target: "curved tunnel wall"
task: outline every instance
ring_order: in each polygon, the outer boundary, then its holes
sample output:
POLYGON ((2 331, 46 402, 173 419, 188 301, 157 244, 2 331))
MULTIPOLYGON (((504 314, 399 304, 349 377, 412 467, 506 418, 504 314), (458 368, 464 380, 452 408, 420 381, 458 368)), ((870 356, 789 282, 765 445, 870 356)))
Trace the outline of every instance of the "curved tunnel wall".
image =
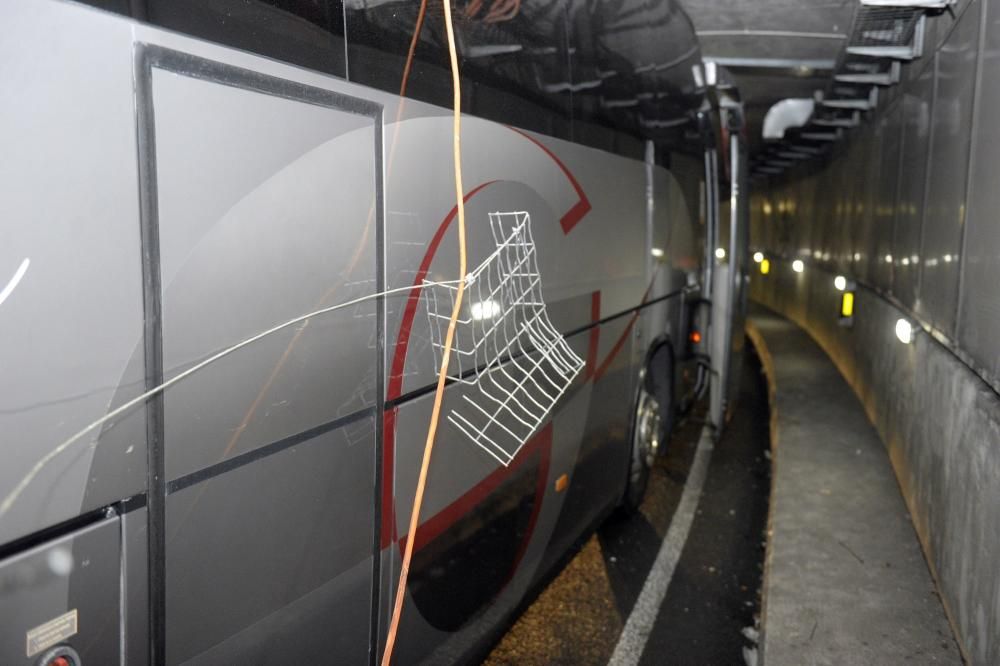
POLYGON ((751 279, 751 297, 798 322, 826 349, 854 389, 887 446, 903 492, 966 655, 975 664, 1000 664, 1000 343, 1000 128, 1000 7, 978 2, 961 3, 956 20, 944 16, 931 21, 925 57, 905 68, 903 83, 882 92, 880 108, 822 169, 758 188, 753 204, 751 244, 771 258, 771 274, 751 279), (838 325, 840 295, 832 281, 838 273, 858 282, 854 327, 838 325), (924 329, 909 346, 895 338, 895 322, 907 317, 924 329), (794 258, 805 262, 802 274, 791 270, 794 258))

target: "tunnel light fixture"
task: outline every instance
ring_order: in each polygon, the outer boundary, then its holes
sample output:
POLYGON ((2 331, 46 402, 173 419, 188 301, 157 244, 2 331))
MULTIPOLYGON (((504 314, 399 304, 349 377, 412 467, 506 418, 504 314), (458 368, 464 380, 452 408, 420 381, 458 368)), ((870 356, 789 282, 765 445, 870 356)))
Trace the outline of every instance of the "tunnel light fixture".
POLYGON ((763 276, 769 274, 770 270, 770 262, 767 258, 763 258, 760 264, 760 272, 763 276))
POLYGON ((802 260, 797 259, 792 262, 792 268, 794 272, 798 273, 802 273, 804 270, 804 264, 802 260))
POLYGON ((715 255, 717 259, 721 260, 725 259, 726 255, 726 252, 724 248, 720 247, 718 247, 715 251, 715 255))
POLYGON ((837 275, 834 279, 834 284, 835 288, 839 291, 844 291, 847 285, 847 279, 842 275, 837 275))
POLYGON ((662 258, 664 255, 664 250, 655 247, 651 249, 651 255, 655 258, 662 258))
POLYGON ((912 344, 914 337, 914 327, 911 321, 905 318, 899 318, 895 325, 895 335, 899 341, 905 344, 912 344))
POLYGON ((953 259, 952 255, 950 254, 945 254, 942 258, 945 263, 951 263, 953 259))
POLYGON ((893 259, 892 255, 890 254, 886 254, 884 258, 885 262, 888 263, 892 263, 893 259))
POLYGON ((867 6, 894 7, 901 7, 914 8, 916 7, 928 9, 941 9, 953 4, 955 4, 955 0, 861 0, 861 4, 867 6))

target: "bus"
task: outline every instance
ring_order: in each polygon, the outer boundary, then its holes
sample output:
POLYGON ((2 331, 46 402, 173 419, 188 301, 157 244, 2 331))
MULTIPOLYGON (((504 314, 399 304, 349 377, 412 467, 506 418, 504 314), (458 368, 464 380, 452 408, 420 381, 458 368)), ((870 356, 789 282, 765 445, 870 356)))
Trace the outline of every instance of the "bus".
POLYGON ((531 280, 516 305, 481 276, 465 304, 417 532, 407 527, 442 354, 439 323, 459 274, 452 146, 452 92, 442 3, 411 0, 39 0, 0 7, 0 75, 8 100, 1 108, 0 261, 0 663, 25 665, 377 663, 383 655, 403 549, 411 538, 414 553, 392 661, 400 664, 469 662, 479 658, 580 538, 618 507, 638 507, 653 458, 664 446, 674 418, 710 389, 712 420, 724 421, 727 353, 742 338, 745 172, 742 109, 722 70, 703 62, 692 26, 676 1, 605 3, 475 0, 452 8, 461 67, 462 167, 470 269, 517 251, 532 259, 506 263, 499 279, 531 280), (509 394, 524 389, 547 357, 564 382, 542 405, 522 398, 530 423, 497 406, 478 426, 459 419, 493 399, 482 383, 503 377, 509 394), (522 314, 532 307, 562 359, 555 362, 522 314), (488 427, 514 441, 492 452, 481 437, 488 427))

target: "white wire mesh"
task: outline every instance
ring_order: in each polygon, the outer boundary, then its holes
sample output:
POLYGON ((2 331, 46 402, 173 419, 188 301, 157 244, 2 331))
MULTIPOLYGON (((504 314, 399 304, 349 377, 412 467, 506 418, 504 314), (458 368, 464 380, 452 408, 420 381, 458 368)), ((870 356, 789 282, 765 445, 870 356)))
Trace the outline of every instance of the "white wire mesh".
MULTIPOLYGON (((528 212, 497 212, 489 215, 496 250, 467 277, 462 311, 457 322, 449 369, 454 379, 477 388, 463 394, 463 404, 449 413, 448 420, 466 436, 506 467, 524 444, 538 428, 584 366, 584 361, 572 351, 561 334, 551 325, 541 293, 541 278, 528 212)), ((437 371, 440 372, 444 342, 458 286, 428 284, 424 290, 437 371)))

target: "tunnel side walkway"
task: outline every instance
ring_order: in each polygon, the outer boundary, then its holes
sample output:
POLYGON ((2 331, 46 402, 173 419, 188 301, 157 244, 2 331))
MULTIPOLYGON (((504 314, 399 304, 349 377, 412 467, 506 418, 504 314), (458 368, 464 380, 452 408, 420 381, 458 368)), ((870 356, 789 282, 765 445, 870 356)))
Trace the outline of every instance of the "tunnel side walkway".
POLYGON ((772 453, 774 462, 769 545, 764 584, 762 655, 765 666, 838 664, 963 663, 884 447, 857 398, 828 357, 806 332, 785 318, 758 306, 752 306, 747 326, 768 375, 771 410, 772 453))

